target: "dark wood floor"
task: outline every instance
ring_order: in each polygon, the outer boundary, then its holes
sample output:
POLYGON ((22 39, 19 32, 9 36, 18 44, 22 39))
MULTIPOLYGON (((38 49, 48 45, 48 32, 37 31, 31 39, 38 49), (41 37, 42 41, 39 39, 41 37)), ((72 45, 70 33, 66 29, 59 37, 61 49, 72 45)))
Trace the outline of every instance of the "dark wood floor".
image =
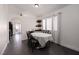
POLYGON ((6 49, 4 53, 4 55, 79 55, 79 52, 69 49, 64 47, 51 42, 49 47, 48 47, 41 49, 36 49, 32 50, 32 49, 28 47, 27 40, 21 41, 23 42, 16 43, 12 40, 11 40, 6 49))

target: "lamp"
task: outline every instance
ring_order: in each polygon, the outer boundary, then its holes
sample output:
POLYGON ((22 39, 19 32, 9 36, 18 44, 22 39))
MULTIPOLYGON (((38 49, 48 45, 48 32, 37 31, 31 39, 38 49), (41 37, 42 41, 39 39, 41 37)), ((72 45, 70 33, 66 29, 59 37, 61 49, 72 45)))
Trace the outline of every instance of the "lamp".
POLYGON ((34 7, 38 8, 39 6, 39 4, 34 4, 34 7))

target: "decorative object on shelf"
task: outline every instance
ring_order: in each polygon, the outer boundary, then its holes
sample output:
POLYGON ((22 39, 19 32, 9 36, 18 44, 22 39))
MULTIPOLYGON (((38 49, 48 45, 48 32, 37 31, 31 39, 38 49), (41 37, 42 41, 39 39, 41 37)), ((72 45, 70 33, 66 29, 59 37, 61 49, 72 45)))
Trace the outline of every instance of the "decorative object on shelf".
POLYGON ((42 20, 39 19, 35 22, 37 22, 37 25, 34 27, 37 27, 37 30, 41 30, 42 26, 41 22, 42 24, 42 20))
POLYGON ((37 24, 36 27, 41 27, 42 25, 41 24, 37 24))
POLYGON ((42 21, 41 20, 37 20, 37 23, 41 23, 42 21))

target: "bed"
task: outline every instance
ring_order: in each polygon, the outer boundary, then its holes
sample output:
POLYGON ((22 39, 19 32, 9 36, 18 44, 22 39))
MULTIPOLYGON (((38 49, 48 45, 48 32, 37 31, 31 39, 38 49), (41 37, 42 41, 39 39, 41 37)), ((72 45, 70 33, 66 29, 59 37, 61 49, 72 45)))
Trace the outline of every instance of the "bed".
POLYGON ((34 32, 30 34, 33 36, 37 41, 38 39, 38 41, 41 46, 41 48, 45 47, 45 46, 48 41, 52 41, 53 40, 52 35, 52 34, 45 33, 41 32, 34 32))

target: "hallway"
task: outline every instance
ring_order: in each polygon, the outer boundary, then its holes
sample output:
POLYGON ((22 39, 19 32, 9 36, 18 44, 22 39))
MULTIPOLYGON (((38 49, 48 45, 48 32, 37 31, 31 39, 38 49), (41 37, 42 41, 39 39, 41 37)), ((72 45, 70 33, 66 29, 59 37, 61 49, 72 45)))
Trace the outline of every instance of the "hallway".
POLYGON ((37 49, 33 50, 32 49, 28 47, 27 40, 25 40, 21 41, 22 38, 21 34, 17 34, 15 35, 14 35, 7 47, 4 53, 4 55, 78 55, 79 53, 79 52, 77 52, 67 48, 61 46, 51 42, 49 47, 43 48, 44 49, 35 50, 37 49))

